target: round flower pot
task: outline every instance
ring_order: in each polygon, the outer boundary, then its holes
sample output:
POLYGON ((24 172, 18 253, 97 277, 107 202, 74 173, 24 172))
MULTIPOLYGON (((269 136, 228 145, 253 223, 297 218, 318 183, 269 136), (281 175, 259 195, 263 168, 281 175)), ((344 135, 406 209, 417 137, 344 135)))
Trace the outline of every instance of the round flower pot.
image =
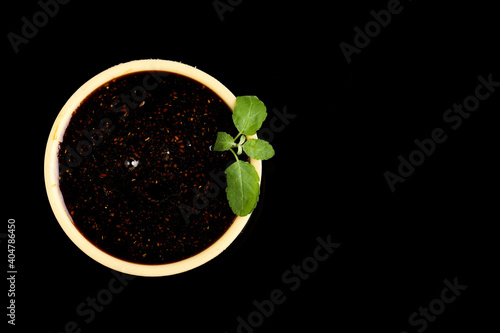
MULTIPOLYGON (((164 276, 181 273, 195 268, 206 263, 224 251, 239 235, 249 220, 251 214, 244 217, 235 216, 227 228, 204 248, 179 260, 163 263, 159 262, 145 263, 123 258, 109 250, 103 250, 93 235, 92 241, 77 225, 73 206, 79 207, 78 200, 80 194, 77 190, 66 196, 61 189, 63 179, 68 178, 85 185, 86 181, 81 179, 82 175, 96 171, 101 166, 90 163, 95 156, 91 150, 104 149, 106 142, 120 142, 124 135, 119 136, 120 131, 115 128, 124 128, 130 124, 128 119, 132 119, 135 112, 142 112, 145 102, 149 107, 156 102, 150 95, 150 91, 160 84, 167 83, 175 86, 174 78, 186 77, 198 83, 218 96, 218 101, 224 103, 230 112, 234 107, 236 98, 227 88, 216 79, 196 68, 177 62, 156 60, 137 60, 117 65, 102 72, 89 80, 73 94, 60 111, 51 129, 46 148, 44 166, 45 185, 50 204, 58 222, 72 242, 94 260, 112 269, 128 274, 142 276, 164 276), (95 105, 95 112, 100 112, 101 108, 107 108, 110 115, 97 117, 93 126, 89 126, 78 134, 83 138, 77 142, 65 142, 64 138, 72 123, 72 119, 82 111, 75 112, 99 89, 112 90, 114 82, 128 75, 133 75, 138 73, 149 73, 128 96, 117 97, 108 105, 95 105), (124 109, 115 109, 119 103, 124 109), (62 163, 65 154, 67 163, 62 163), (86 157, 90 162, 81 162, 86 157), (64 173, 68 172, 73 178, 64 173), (70 210, 68 201, 72 205, 70 210)), ((152 190, 155 180, 149 178, 143 181, 144 186, 134 185, 134 171, 147 166, 141 158, 133 156, 111 165, 115 167, 130 173, 130 191, 136 191, 142 200, 155 203, 162 210, 143 213, 153 213, 161 217, 168 200, 162 197, 165 187, 152 190), (155 197, 151 193, 160 196, 161 200, 155 197)), ((119 228, 136 223, 125 218, 128 209, 133 210, 131 204, 123 205, 117 204, 124 209, 91 217, 97 221, 91 228, 98 229, 103 224, 113 233, 111 223, 119 228), (127 220, 127 224, 122 219, 127 220)), ((151 222, 146 219, 140 221, 145 228, 139 229, 131 229, 125 232, 131 244, 137 244, 131 241, 136 237, 141 247, 146 249, 151 239, 143 239, 141 231, 148 228, 153 230, 157 223, 159 228, 168 228, 169 223, 180 223, 162 217, 160 224, 157 219, 151 222), (132 230, 139 230, 136 236, 132 230)), ((99 178, 104 182, 111 172, 103 166, 97 177, 90 181, 95 187, 96 194, 101 196, 97 201, 102 212, 107 207, 106 198, 116 189, 110 188, 102 189, 99 178)), ((217 214, 203 214, 204 202, 194 197, 198 190, 194 188, 192 194, 195 205, 199 201, 198 208, 190 212, 186 208, 181 210, 184 217, 212 216, 217 214)), ((168 123, 163 127, 155 129, 156 133, 148 133, 148 123, 145 123, 143 133, 132 132, 142 142, 158 139, 157 133, 168 129, 168 123)), ((191 146, 190 142, 181 142, 174 133, 162 141, 171 140, 169 144, 179 153, 191 146)), ((207 147, 202 147, 190 154, 192 161, 182 157, 188 166, 202 163, 197 161, 196 152, 208 153, 207 147)), ((213 187, 204 199, 210 201, 212 196, 225 199, 225 190, 219 185, 219 190, 214 193, 213 187)), ((186 248, 198 241, 195 234, 188 239, 179 239, 179 244, 186 248)), ((153 243, 157 251, 168 253, 171 242, 166 242, 164 248, 160 241, 153 243)), ((160 152, 156 151, 149 155, 161 154, 166 167, 170 166, 169 151, 165 150, 160 152)), ((256 169, 260 178, 262 170, 261 160, 247 159, 256 169)), ((189 100, 181 94, 171 97, 189 107, 189 100)), ((116 190, 114 200, 127 191, 127 184, 120 184, 120 191, 116 190)), ((182 118, 181 123, 197 117, 197 112, 204 111, 193 109, 191 118, 182 118)), ((159 119, 150 118, 150 124, 158 124, 165 119, 159 119)), ((222 153, 213 151, 209 146, 210 153, 220 157, 222 153)), ((82 202, 88 200, 82 189, 82 202)), ((213 130, 207 125, 206 131, 213 134, 213 130)), ((118 244, 121 239, 115 235, 114 241, 118 244)), ((141 150, 142 156, 149 153, 145 150, 141 150)), ((99 234, 102 239, 106 238, 107 234, 99 234)), ((148 149, 146 144, 140 149, 148 149)), ((135 130, 142 128, 136 125, 135 130)), ((211 107, 208 100, 207 108, 211 107)), ((147 258, 145 251, 142 256, 147 258)), ((217 182, 212 182, 212 188, 217 182)), ((175 234, 169 237, 176 238, 175 234)), ((196 180, 194 173, 192 179, 196 180)), ((191 189, 185 189, 190 193, 191 189)))

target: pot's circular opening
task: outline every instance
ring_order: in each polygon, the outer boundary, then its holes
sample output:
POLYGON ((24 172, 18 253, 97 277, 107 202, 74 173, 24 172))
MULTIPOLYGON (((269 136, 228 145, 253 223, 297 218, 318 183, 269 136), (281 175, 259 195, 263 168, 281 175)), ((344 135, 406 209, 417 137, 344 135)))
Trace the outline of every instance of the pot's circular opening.
MULTIPOLYGON (((45 185, 51 207, 58 222, 71 241, 91 258, 108 267, 124 273, 141 276, 165 276, 181 273, 195 268, 206 263, 224 251, 236 238, 241 232, 250 218, 251 214, 244 217, 237 216, 225 233, 211 245, 199 253, 179 261, 162 264, 141 264, 122 260, 103 251, 86 239, 74 224, 71 216, 66 207, 59 185, 59 165, 58 154, 64 134, 73 114, 83 100, 103 84, 127 74, 148 71, 161 71, 179 74, 195 80, 210 89, 222 99, 232 111, 235 104, 236 98, 223 84, 203 71, 188 65, 177 62, 157 59, 137 60, 117 65, 108 69, 93 77, 78 89, 70 98, 63 107, 55 120, 48 139, 45 155, 44 168, 45 185)), ((262 173, 262 165, 260 160, 250 159, 249 161, 256 169, 260 178, 262 173)))

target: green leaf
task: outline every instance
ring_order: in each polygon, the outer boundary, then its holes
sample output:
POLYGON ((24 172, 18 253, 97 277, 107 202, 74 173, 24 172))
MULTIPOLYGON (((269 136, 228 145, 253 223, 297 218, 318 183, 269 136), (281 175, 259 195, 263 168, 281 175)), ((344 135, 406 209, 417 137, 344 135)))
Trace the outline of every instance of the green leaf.
POLYGON ((228 150, 232 147, 234 143, 234 138, 233 140, 232 136, 227 133, 223 132, 218 132, 216 141, 214 145, 214 150, 217 151, 224 151, 228 150))
POLYGON ((258 139, 248 139, 243 146, 243 149, 246 154, 252 158, 260 160, 266 160, 274 156, 275 152, 272 146, 266 141, 258 139))
POLYGON ((236 103, 233 112, 232 118, 235 125, 239 132, 246 135, 254 135, 261 126, 267 115, 266 107, 263 102, 259 100, 256 96, 241 96, 236 98, 236 103))
POLYGON ((245 216, 252 212, 256 206, 258 199, 260 190, 259 181, 259 176, 254 166, 247 162, 238 160, 227 168, 225 172, 227 176, 227 186, 226 191, 229 204, 235 214, 239 216, 245 216))
POLYGON ((246 140, 246 136, 244 135, 243 134, 240 138, 238 145, 242 145, 245 141, 246 140))

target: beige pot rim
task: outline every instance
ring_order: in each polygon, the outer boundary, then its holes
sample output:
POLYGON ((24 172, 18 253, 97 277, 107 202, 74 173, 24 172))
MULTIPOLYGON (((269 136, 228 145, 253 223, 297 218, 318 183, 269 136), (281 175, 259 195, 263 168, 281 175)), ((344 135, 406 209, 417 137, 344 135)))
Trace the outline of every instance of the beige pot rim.
MULTIPOLYGON (((100 86, 113 79, 129 73, 148 71, 161 71, 177 73, 191 78, 203 84, 215 92, 233 110, 236 98, 222 83, 206 73, 194 67, 177 62, 157 59, 149 59, 147 60, 136 60, 114 66, 100 73, 92 78, 83 85, 73 94, 60 111, 54 123, 49 136, 45 152, 44 169, 45 185, 50 204, 58 222, 64 231, 74 244, 94 260, 112 269, 128 274, 142 276, 166 276, 181 273, 203 265, 223 252, 239 235, 249 220, 251 214, 244 217, 237 216, 234 222, 229 228, 218 240, 205 250, 189 258, 176 262, 164 264, 152 265, 133 263, 119 259, 104 252, 87 240, 76 228, 66 207, 59 186, 59 168, 57 154, 65 131, 73 113, 80 104, 82 100, 100 86)), ((252 159, 249 161, 255 166, 260 178, 262 173, 262 166, 261 161, 252 159)))

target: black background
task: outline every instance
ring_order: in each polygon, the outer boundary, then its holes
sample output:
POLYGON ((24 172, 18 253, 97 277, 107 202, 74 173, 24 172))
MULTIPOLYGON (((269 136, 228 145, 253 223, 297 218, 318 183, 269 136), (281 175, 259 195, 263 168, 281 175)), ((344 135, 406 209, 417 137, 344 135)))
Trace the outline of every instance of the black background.
MULTIPOLYGON (((287 298, 254 332, 305 330, 313 332, 415 332, 423 326, 410 326, 408 317, 440 296, 446 278, 468 288, 424 329, 429 332, 485 331, 496 323, 498 309, 497 281, 498 247, 493 227, 498 223, 498 160, 500 87, 455 131, 442 120, 445 111, 474 93, 480 75, 500 82, 499 47, 500 22, 493 2, 465 2, 401 1, 402 10, 348 64, 339 46, 342 41, 353 45, 354 29, 374 20, 369 11, 386 9, 388 1, 349 1, 321 2, 244 0, 220 19, 211 1, 75 1, 60 6, 58 13, 15 53, 6 35, 10 32, 21 34, 23 15, 30 19, 41 8, 34 0, 3 4, 4 39, 3 96, 3 163, 5 190, 1 233, 6 231, 8 218, 16 219, 16 326, 8 329, 36 328, 40 332, 63 332, 68 322, 74 321, 82 332, 135 331, 236 332, 238 315, 245 319, 256 308, 251 302, 267 300, 272 290, 281 289, 287 298), (43 182, 44 149, 52 123, 67 99, 87 80, 111 66, 131 60, 152 58, 175 60, 200 68, 225 84, 236 95, 258 95, 270 112, 275 108, 297 116, 271 140, 277 155, 265 163, 261 199, 248 228, 226 252, 200 268, 175 276, 159 278, 136 277, 89 323, 75 311, 78 305, 107 287, 114 274, 82 253, 62 231, 49 206, 43 182), (414 139, 424 140, 438 126, 444 129, 448 137, 404 183, 398 183, 393 194, 382 175, 387 171, 397 172, 399 154, 407 157, 415 148, 414 139), (281 276, 292 266, 313 255, 317 237, 328 238, 342 245, 292 292, 281 276)), ((6 313, 8 285, 4 283, 2 307, 6 313)), ((6 239, 2 239, 4 266, 7 271, 6 239)))

